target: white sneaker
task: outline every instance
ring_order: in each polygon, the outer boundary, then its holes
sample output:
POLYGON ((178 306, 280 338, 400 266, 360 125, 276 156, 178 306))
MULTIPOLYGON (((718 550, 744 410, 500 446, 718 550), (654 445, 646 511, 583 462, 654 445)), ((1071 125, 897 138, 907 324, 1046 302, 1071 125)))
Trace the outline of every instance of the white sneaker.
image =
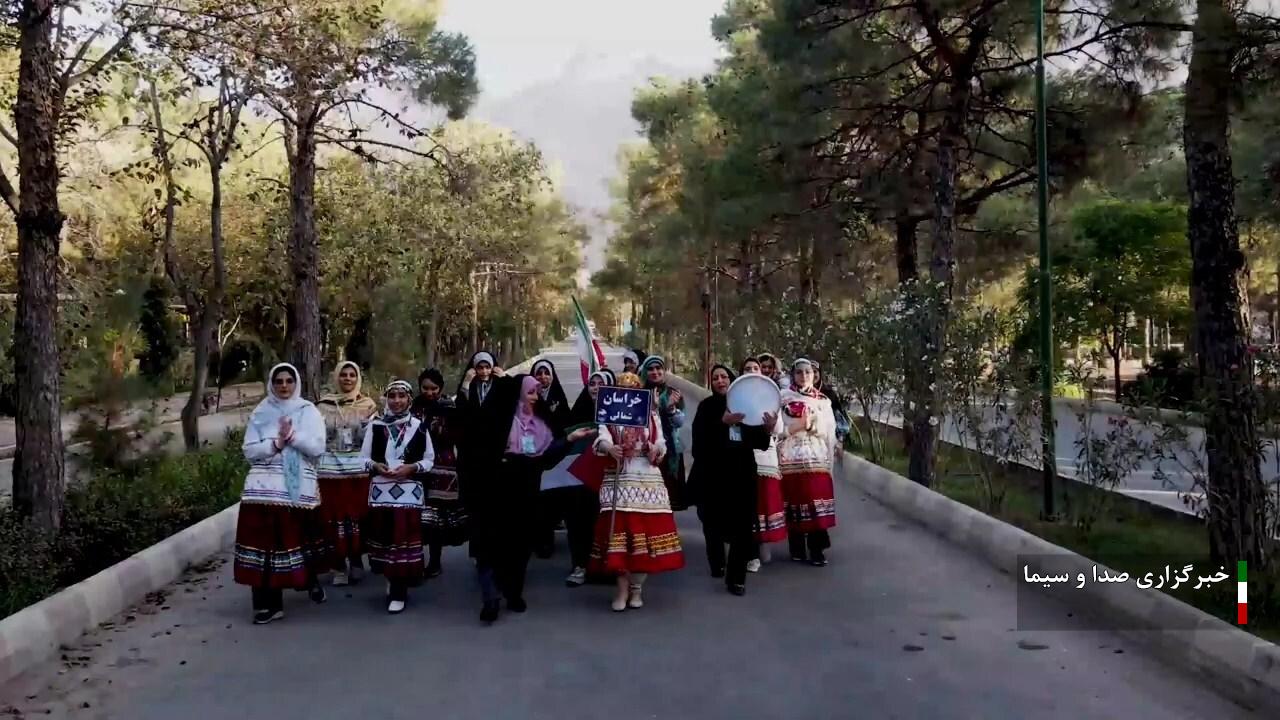
POLYGON ((388 607, 388 613, 393 614, 401 613, 405 608, 406 604, 404 601, 394 600, 389 602, 388 607))
POLYGON ((642 596, 642 587, 637 585, 631 585, 629 589, 629 598, 627 604, 629 608, 636 609, 642 608, 644 604, 642 596))
POLYGON ((583 585, 586 581, 586 572, 584 567, 575 567, 571 573, 567 577, 565 581, 567 586, 574 587, 583 585))
POLYGON ((333 574, 332 585, 338 587, 348 586, 350 582, 348 575, 344 572, 335 571, 333 574))
POLYGON ((746 565, 746 571, 750 573, 758 573, 761 568, 761 561, 758 559, 751 559, 746 565))

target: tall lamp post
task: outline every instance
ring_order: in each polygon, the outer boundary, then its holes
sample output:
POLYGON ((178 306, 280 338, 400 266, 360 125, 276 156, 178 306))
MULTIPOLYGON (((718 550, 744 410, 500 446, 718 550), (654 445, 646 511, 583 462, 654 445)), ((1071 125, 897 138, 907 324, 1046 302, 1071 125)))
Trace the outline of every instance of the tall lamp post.
POLYGON ((1049 249, 1048 220, 1047 106, 1044 56, 1045 52, 1045 19, 1044 0, 1034 0, 1035 8, 1037 64, 1036 69, 1036 121, 1037 183, 1039 248, 1039 281, 1040 365, 1042 404, 1042 427, 1043 517, 1051 520, 1055 515, 1056 450, 1053 404, 1054 372, 1054 347, 1052 317, 1052 267, 1049 249))

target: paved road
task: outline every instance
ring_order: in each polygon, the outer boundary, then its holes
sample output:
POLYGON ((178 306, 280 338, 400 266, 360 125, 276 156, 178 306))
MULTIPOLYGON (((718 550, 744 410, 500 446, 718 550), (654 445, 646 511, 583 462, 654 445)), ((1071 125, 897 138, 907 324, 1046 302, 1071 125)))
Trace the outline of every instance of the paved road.
MULTIPOLYGON (((458 719, 823 718, 1219 718, 1253 717, 1107 633, 1088 632, 1031 633, 1015 631, 1015 582, 847 487, 841 487, 831 565, 823 570, 776 560, 750 579, 746 598, 731 597, 706 573, 702 537, 692 511, 679 517, 688 563, 684 570, 651 578, 644 609, 615 616, 608 608, 608 587, 566 588, 563 537, 556 558, 531 565, 528 614, 506 615, 490 629, 478 625, 478 593, 464 549, 446 552, 444 576, 413 592, 408 612, 393 618, 383 611, 381 585, 374 581, 331 593, 327 606, 312 606, 301 593, 288 596, 286 621, 262 628, 250 625, 248 592, 232 584, 226 556, 66 652, 66 661, 54 663, 0 690, 0 710, 9 704, 23 717, 121 718, 132 720, 206 720, 436 717, 458 719)), ((558 365, 572 371, 571 358, 556 356, 558 365)))

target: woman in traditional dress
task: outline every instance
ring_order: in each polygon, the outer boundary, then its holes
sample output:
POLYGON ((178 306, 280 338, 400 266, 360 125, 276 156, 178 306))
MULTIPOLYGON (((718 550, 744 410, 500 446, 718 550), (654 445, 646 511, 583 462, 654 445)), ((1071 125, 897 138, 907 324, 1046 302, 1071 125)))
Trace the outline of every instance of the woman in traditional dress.
MULTIPOLYGON (((600 425, 594 451, 613 457, 619 467, 605 478, 600 494, 601 515, 597 519, 589 570, 616 575, 616 591, 611 608, 616 612, 643 607, 642 589, 648 575, 683 568, 684 558, 666 485, 659 466, 668 449, 658 419, 652 413, 647 428, 637 428, 600 425)), ((624 372, 616 381, 619 387, 637 389, 643 386, 640 377, 624 372)))
MULTIPOLYGON (((549 559, 554 555, 555 532, 563 518, 562 509, 557 501, 561 499, 559 494, 549 493, 554 488, 558 488, 573 480, 565 468, 560 468, 561 472, 549 471, 543 476, 543 487, 538 499, 540 517, 535 544, 535 554, 542 559, 549 559)), ((539 383, 539 396, 553 432, 558 435, 564 435, 572 421, 572 410, 553 363, 546 359, 539 359, 531 366, 531 374, 539 383)))
POLYGON ((491 624, 499 617, 500 599, 505 598, 507 607, 512 612, 525 613, 524 583, 538 518, 536 504, 543 471, 559 462, 568 451, 569 443, 585 438, 592 430, 581 430, 565 438, 556 436, 549 423, 538 391, 539 383, 534 377, 522 375, 512 378, 500 377, 493 383, 492 410, 487 416, 488 427, 480 427, 481 436, 475 446, 479 451, 496 453, 499 460, 493 472, 475 478, 475 485, 465 485, 467 506, 472 518, 471 549, 476 561, 483 599, 480 620, 491 624))
POLYGON ((268 394, 251 415, 244 435, 243 452, 250 465, 241 497, 234 556, 234 581, 251 587, 255 624, 264 624, 283 618, 283 589, 309 590, 312 601, 323 604, 326 596, 316 576, 325 569, 323 530, 317 510, 320 504, 316 465, 325 448, 325 421, 314 405, 303 398, 300 375, 292 365, 278 364, 268 374, 268 394))
POLYGON ((442 395, 445 380, 439 369, 429 368, 421 373, 418 380, 420 392, 411 408, 411 413, 427 427, 434 453, 433 466, 424 478, 426 496, 422 513, 422 528, 424 542, 429 551, 426 577, 433 578, 442 574, 442 547, 460 546, 466 542, 468 520, 465 508, 460 497, 456 450, 459 430, 455 404, 452 399, 442 395))
POLYGON ((783 391, 782 398, 784 412, 785 435, 778 447, 790 551, 793 560, 819 566, 827 565, 825 552, 830 546, 828 530, 836 525, 834 487, 831 471, 836 444, 835 421, 830 402, 814 385, 816 377, 813 362, 800 357, 792 365, 792 389, 783 391))
POLYGON ((319 462, 318 477, 321 498, 320 513, 326 532, 326 543, 335 586, 344 586, 351 582, 358 582, 363 569, 361 527, 368 511, 369 475, 360 454, 360 447, 367 423, 378 410, 374 400, 361 393, 362 377, 358 364, 346 360, 335 369, 335 393, 324 396, 317 405, 326 425, 326 451, 319 462))
POLYGON ((689 505, 686 497, 684 448, 680 436, 680 430, 686 422, 685 404, 681 393, 668 385, 666 375, 666 363, 662 357, 651 356, 642 363, 641 368, 645 375, 645 387, 653 391, 656 410, 659 416, 667 453, 660 467, 667 488, 673 512, 687 509, 689 505))
MULTIPOLYGON (((758 572, 762 562, 767 562, 771 557, 769 544, 787 539, 785 507, 783 497, 777 447, 778 440, 783 437, 784 428, 780 414, 772 429, 769 448, 755 451, 756 466, 758 475, 755 532, 756 539, 759 545, 759 557, 748 562, 747 572, 758 572)), ((763 374, 760 362, 753 358, 747 358, 742 365, 743 374, 763 374)))
POLYGON ((371 569, 387 578, 388 613, 397 614, 404 610, 410 588, 421 584, 424 573, 423 543, 421 522, 424 505, 424 493, 421 476, 433 468, 434 450, 428 430, 409 412, 412 400, 412 386, 404 380, 395 380, 386 387, 384 414, 371 422, 365 435, 361 454, 372 477, 369 494, 368 543, 371 569))
POLYGON ((698 504, 698 516, 703 525, 712 577, 724 578, 729 591, 738 596, 744 595, 748 561, 758 560, 758 549, 755 536, 758 473, 755 452, 767 449, 772 441, 772 430, 778 419, 776 415, 766 415, 764 425, 758 427, 743 425, 744 415, 728 411, 727 392, 735 377, 728 367, 718 364, 712 367, 710 379, 712 394, 699 403, 692 428, 694 464, 690 474, 690 489, 698 504))

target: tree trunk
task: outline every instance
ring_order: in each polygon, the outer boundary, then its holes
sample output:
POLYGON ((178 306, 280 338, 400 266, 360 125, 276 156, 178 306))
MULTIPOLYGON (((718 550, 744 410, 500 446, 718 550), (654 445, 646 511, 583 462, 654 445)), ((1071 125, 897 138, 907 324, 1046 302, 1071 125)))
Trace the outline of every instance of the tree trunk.
POLYGON ((899 217, 895 222, 895 257, 899 284, 904 285, 917 280, 919 271, 918 266, 917 233, 919 221, 906 217, 899 217))
POLYGON ((934 218, 932 225, 932 244, 929 272, 931 286, 918 294, 924 310, 917 327, 912 362, 917 368, 906 417, 911 423, 911 438, 908 450, 908 474, 911 479, 928 487, 936 481, 936 456, 939 428, 942 424, 944 411, 938 379, 945 348, 954 281, 956 188, 958 170, 957 149, 964 142, 967 110, 971 93, 968 73, 957 72, 953 79, 938 141, 933 181, 934 218))
MULTIPOLYGON (((431 309, 429 315, 427 334, 425 341, 426 367, 435 367, 438 354, 437 350, 440 310, 442 303, 437 300, 431 303, 431 309)), ((437 271, 433 266, 429 273, 428 279, 429 297, 438 298, 438 286, 437 271)))
POLYGON ((59 256, 60 236, 64 218, 60 210, 58 194, 59 176, 56 136, 63 100, 55 74, 56 55, 51 43, 54 3, 50 0, 24 0, 18 13, 20 65, 14 113, 18 138, 19 208, 16 219, 18 234, 18 284, 14 346, 22 350, 14 354, 17 391, 16 451, 12 468, 14 506, 20 515, 31 518, 37 526, 53 534, 59 530, 65 491, 63 441, 61 429, 59 359, 57 336, 59 256))
POLYGON ((1188 232, 1193 264, 1191 287, 1199 377, 1207 404, 1205 415, 1210 547, 1213 563, 1247 560, 1250 572, 1266 570, 1270 540, 1267 535, 1266 498, 1259 467, 1252 357, 1247 352, 1248 334, 1242 303, 1244 257, 1240 247, 1234 204, 1235 181, 1229 142, 1231 104, 1235 83, 1232 66, 1238 51, 1237 27, 1223 0, 1198 0, 1191 59, 1185 94, 1184 144, 1189 198, 1188 232))
POLYGON ((815 304, 819 297, 819 292, 817 279, 816 256, 816 247, 817 243, 815 235, 811 233, 802 242, 800 249, 800 290, 802 303, 809 305, 815 304))
POLYGON ((319 248, 315 224, 314 204, 316 145, 314 110, 309 99, 298 103, 294 148, 290 171, 290 200, 291 212, 290 263, 294 287, 289 309, 287 340, 290 361, 297 367, 305 396, 313 400, 319 397, 321 386, 321 336, 318 279, 319 248))
POLYGON ((222 308, 225 297, 227 274, 223 244, 221 162, 214 162, 210 164, 211 188, 210 213, 211 248, 213 259, 214 285, 203 307, 193 338, 194 357, 191 393, 181 413, 184 444, 188 451, 196 451, 200 447, 199 430, 199 418, 202 413, 211 354, 218 341, 217 332, 222 316, 222 308))

